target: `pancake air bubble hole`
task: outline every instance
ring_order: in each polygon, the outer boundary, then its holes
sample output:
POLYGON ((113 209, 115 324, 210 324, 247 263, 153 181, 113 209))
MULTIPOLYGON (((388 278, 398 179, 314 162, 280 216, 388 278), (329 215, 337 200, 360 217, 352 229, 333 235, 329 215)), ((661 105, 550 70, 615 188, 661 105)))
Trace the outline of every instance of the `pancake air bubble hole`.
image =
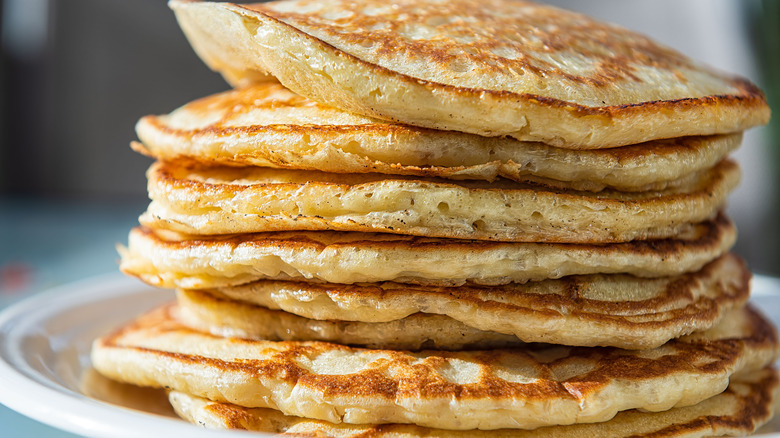
POLYGON ((380 88, 376 88, 369 93, 369 96, 375 98, 379 98, 383 97, 383 93, 381 89, 380 88))
POLYGON ((460 58, 456 58, 451 62, 449 66, 452 71, 456 73, 463 73, 467 72, 471 70, 472 66, 468 59, 460 58))
POLYGON ((248 32, 252 35, 255 35, 260 25, 259 21, 250 19, 245 17, 244 17, 242 21, 242 24, 247 31, 248 32))
POLYGON ((440 202, 437 207, 438 211, 442 213, 448 213, 449 211, 449 204, 445 202, 440 202))

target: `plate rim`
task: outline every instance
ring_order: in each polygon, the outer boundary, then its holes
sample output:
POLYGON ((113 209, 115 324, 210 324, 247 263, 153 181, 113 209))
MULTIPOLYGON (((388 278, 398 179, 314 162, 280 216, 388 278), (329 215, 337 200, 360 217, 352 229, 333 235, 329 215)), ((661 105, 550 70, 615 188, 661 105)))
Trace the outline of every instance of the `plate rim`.
MULTIPOLYGON (((6 345, 6 327, 19 318, 32 313, 42 317, 60 314, 79 305, 140 293, 140 289, 153 289, 139 280, 116 273, 109 273, 87 278, 48 289, 12 304, 0 312, 0 386, 7 390, 0 391, 0 404, 20 414, 42 423, 64 431, 94 438, 114 437, 119 438, 136 438, 140 436, 155 436, 165 433, 186 433, 188 437, 198 438, 235 437, 234 431, 224 431, 199 428, 182 420, 146 413, 106 402, 85 395, 52 380, 44 382, 16 366, 6 355, 12 345, 6 345), (56 305, 68 302, 64 307, 56 305)), ((167 292, 157 288, 158 293, 167 292)), ((252 434, 259 437, 265 434, 252 434)))

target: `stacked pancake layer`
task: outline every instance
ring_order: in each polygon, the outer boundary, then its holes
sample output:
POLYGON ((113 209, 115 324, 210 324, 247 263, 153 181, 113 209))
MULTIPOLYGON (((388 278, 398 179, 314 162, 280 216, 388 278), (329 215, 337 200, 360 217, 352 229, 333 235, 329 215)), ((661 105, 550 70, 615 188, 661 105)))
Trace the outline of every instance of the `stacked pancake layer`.
POLYGON ((177 0, 170 2, 185 33, 202 59, 239 88, 192 102, 167 115, 142 117, 134 149, 157 160, 148 171, 150 205, 121 251, 121 270, 156 286, 177 289, 177 300, 95 341, 92 359, 97 370, 115 380, 170 389, 170 401, 182 418, 207 426, 323 436, 470 436, 474 434, 576 436, 669 433, 690 436, 748 433, 771 418, 780 402, 778 378, 771 366, 779 353, 776 329, 748 304, 751 272, 731 250, 737 231, 721 210, 739 179, 739 166, 727 157, 741 143, 741 130, 766 122, 769 113, 761 92, 745 80, 726 77, 629 31, 546 6, 496 0, 470 11, 468 1, 416 1, 395 9, 377 1, 343 2, 287 1, 245 6, 177 0))

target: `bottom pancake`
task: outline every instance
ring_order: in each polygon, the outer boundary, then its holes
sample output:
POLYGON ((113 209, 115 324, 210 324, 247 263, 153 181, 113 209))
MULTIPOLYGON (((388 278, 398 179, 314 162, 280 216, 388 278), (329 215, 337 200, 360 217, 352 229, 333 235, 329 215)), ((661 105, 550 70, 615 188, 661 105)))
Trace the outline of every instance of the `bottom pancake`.
POLYGON ((451 352, 431 351, 417 352, 359 349, 324 342, 276 342, 220 337, 189 329, 175 319, 175 306, 169 305, 151 312, 111 334, 94 341, 91 360, 96 370, 112 379, 143 386, 164 387, 215 400, 250 407, 269 407, 290 415, 354 424, 409 423, 427 427, 463 430, 480 429, 533 428, 552 425, 606 421, 620 411, 634 409, 657 411, 696 404, 725 390, 734 374, 760 371, 777 357, 777 334, 769 322, 750 306, 730 312, 715 328, 677 339, 651 350, 627 350, 599 347, 568 347, 536 344, 514 349, 451 352))
POLYGON ((169 399, 177 414, 189 421, 207 428, 220 429, 239 429, 277 434, 325 438, 376 438, 455 437, 560 438, 599 437, 677 437, 740 436, 752 433, 759 427, 769 421, 780 408, 780 390, 777 373, 774 369, 768 368, 758 372, 734 378, 725 392, 692 406, 672 409, 668 411, 652 413, 633 410, 619 413, 608 422, 545 427, 531 431, 506 429, 489 431, 459 431, 425 428, 417 426, 396 424, 365 425, 338 424, 298 417, 287 416, 276 410, 261 408, 245 408, 233 404, 216 402, 173 390, 169 395, 169 399))

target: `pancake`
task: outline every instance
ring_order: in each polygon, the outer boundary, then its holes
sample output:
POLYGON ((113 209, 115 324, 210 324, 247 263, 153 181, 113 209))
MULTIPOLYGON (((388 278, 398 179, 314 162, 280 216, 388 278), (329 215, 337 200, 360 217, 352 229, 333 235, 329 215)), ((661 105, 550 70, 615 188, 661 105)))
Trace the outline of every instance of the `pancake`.
POLYGON ((387 122, 348 113, 310 100, 293 93, 276 83, 266 83, 241 89, 228 91, 194 101, 166 115, 143 117, 135 127, 142 144, 133 143, 135 150, 161 160, 178 162, 190 160, 208 164, 269 167, 312 170, 337 173, 375 173, 494 181, 498 177, 524 182, 541 183, 551 187, 595 191, 610 188, 627 191, 659 190, 684 184, 695 174, 710 168, 739 146, 742 134, 699 137, 683 137, 628 146, 616 149, 572 151, 535 142, 525 142, 503 137, 485 137, 451 131, 440 131, 387 122))
POLYGON ((427 238, 385 234, 323 232, 283 232, 194 237, 139 226, 130 231, 128 248, 120 247, 121 260, 120 269, 153 285, 170 288, 199 289, 242 284, 262 279, 288 280, 299 279, 335 283, 395 282, 455 286, 467 283, 492 285, 563 277, 568 275, 625 273, 645 277, 669 276, 696 271, 729 250, 736 238, 735 227, 724 215, 715 220, 697 225, 687 234, 668 239, 600 245, 586 245, 539 243, 510 243, 427 238))
POLYGON ((273 341, 321 341, 361 347, 384 349, 419 350, 426 349, 449 350, 499 348, 525 344, 515 336, 489 331, 479 330, 445 316, 419 313, 394 321, 375 323, 365 323, 352 321, 314 320, 298 316, 290 313, 235 301, 207 292, 195 290, 179 290, 177 294, 178 310, 177 318, 188 327, 220 336, 273 341))
POLYGON ((191 234, 223 234, 297 230, 327 230, 394 233, 431 237, 526 242, 609 243, 672 237, 689 231, 693 224, 713 218, 739 180, 739 168, 736 162, 725 160, 689 186, 657 192, 628 193, 611 191, 591 192, 558 191, 501 180, 491 183, 476 181, 458 183, 440 179, 400 178, 377 174, 344 174, 251 167, 207 167, 157 162, 148 171, 148 190, 152 203, 140 219, 141 224, 191 234))
POLYGON ((339 335, 346 344, 368 344, 364 339, 397 338, 407 337, 409 345, 391 348, 416 349, 433 336, 441 337, 425 348, 441 347, 445 342, 469 345, 475 329, 511 335, 522 341, 584 346, 612 346, 629 349, 656 348, 673 338, 713 327, 729 309, 741 307, 749 296, 750 271, 736 255, 727 254, 694 273, 679 276, 649 279, 617 274, 566 277, 562 279, 485 287, 475 286, 443 287, 407 285, 395 283, 343 285, 299 282, 265 281, 204 291, 179 291, 179 302, 188 324, 217 334, 281 340, 304 339, 336 341, 339 335), (422 323, 425 314, 446 316, 422 323), (286 316, 266 309, 290 312, 286 316), (289 314, 304 317, 296 321, 289 314), (326 332, 331 338, 320 337, 326 332), (441 333, 454 333, 448 337, 441 333))
POLYGON ((635 409, 658 411, 696 404, 725 390, 731 375, 756 373, 777 358, 777 335, 770 323, 750 306, 732 312, 715 328, 671 341, 658 349, 636 351, 596 347, 568 347, 538 344, 519 349, 448 352, 353 349, 338 344, 311 342, 277 342, 218 337, 185 328, 172 316, 173 304, 156 309, 93 343, 92 364, 105 377, 142 386, 164 387, 221 402, 228 402, 247 407, 268 407, 292 415, 340 423, 366 424, 407 423, 428 427, 460 430, 479 429, 530 428, 552 425, 606 421, 622 410, 635 409))
POLYGON ((246 408, 227 403, 214 402, 174 390, 168 394, 170 402, 179 415, 192 423, 211 429, 239 429, 286 435, 328 438, 355 438, 374 437, 397 438, 434 437, 561 438, 622 437, 678 437, 743 436, 754 432, 780 409, 780 387, 776 370, 768 368, 759 372, 733 380, 724 392, 693 406, 673 409, 669 411, 653 413, 637 411, 627 411, 619 413, 612 419, 604 423, 554 426, 528 431, 519 430, 467 431, 435 430, 416 426, 395 424, 368 425, 335 424, 324 421, 287 416, 275 410, 264 408, 246 408))
POLYGON ((645 37, 614 25, 598 22, 580 14, 548 6, 507 0, 469 1, 405 0, 389 4, 380 0, 346 1, 299 0, 247 5, 174 0, 169 3, 191 45, 208 66, 221 73, 233 86, 255 81, 255 74, 272 75, 295 93, 352 113, 429 128, 465 132, 486 136, 506 136, 574 149, 595 149, 639 143, 655 139, 737 132, 768 122, 770 112, 761 90, 746 80, 717 72, 645 37))

